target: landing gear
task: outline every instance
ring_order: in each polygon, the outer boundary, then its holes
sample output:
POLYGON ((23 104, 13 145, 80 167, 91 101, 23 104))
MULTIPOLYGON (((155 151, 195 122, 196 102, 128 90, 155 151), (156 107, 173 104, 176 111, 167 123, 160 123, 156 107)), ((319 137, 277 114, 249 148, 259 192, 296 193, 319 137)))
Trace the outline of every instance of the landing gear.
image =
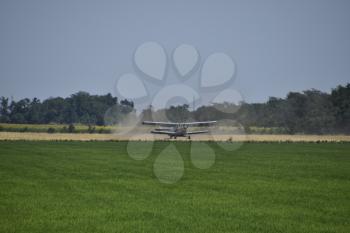
POLYGON ((191 138, 191 136, 188 136, 189 141, 191 138))

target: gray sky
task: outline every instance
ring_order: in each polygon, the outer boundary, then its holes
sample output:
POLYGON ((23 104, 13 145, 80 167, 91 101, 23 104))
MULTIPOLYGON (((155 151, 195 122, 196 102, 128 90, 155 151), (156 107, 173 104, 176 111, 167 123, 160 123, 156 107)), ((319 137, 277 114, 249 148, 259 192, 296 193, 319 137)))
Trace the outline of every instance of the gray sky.
POLYGON ((237 68, 236 80, 233 87, 240 91, 247 102, 263 102, 270 96, 284 97, 288 91, 299 91, 312 88, 328 91, 332 88, 350 81, 350 13, 350 0, 305 0, 207 1, 163 1, 88 1, 65 0, 59 1, 41 0, 0 0, 0 96, 12 96, 16 99, 27 97, 38 97, 42 99, 52 96, 67 96, 80 90, 96 94, 114 93, 114 87, 116 80, 122 73, 133 72, 132 56, 138 46, 146 41, 155 41, 164 46, 169 55, 178 45, 184 43, 194 45, 199 52, 202 59, 214 52, 225 52, 234 58, 237 68))

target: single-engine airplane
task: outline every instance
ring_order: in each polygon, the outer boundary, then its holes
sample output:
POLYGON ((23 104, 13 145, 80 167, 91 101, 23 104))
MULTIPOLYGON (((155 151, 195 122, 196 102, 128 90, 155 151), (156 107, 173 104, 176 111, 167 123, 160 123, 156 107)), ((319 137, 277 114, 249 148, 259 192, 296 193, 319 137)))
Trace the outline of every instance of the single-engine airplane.
POLYGON ((192 134, 199 134, 206 133, 210 132, 208 130, 194 131, 187 131, 188 126, 189 127, 199 127, 210 126, 216 123, 216 121, 212 121, 190 122, 183 122, 179 123, 175 122, 161 122, 147 121, 143 121, 142 124, 147 125, 159 126, 150 132, 156 134, 165 134, 170 136, 170 139, 174 138, 175 139, 178 137, 188 137, 188 139, 190 139, 192 134))

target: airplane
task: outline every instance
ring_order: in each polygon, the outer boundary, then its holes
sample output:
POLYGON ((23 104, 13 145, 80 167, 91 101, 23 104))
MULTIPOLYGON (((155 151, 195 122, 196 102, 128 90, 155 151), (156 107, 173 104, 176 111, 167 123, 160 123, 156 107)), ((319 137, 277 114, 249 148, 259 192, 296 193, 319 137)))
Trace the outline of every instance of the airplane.
POLYGON ((189 127, 197 127, 210 126, 216 123, 218 121, 212 121, 190 122, 183 122, 179 123, 175 122, 163 122, 147 121, 143 121, 142 124, 147 125, 159 126, 161 128, 157 128, 151 131, 151 133, 156 134, 165 134, 170 136, 170 139, 174 138, 175 139, 178 137, 188 137, 188 139, 191 139, 191 135, 194 134, 199 134, 206 133, 210 132, 208 130, 194 131, 187 131, 188 126, 189 127))

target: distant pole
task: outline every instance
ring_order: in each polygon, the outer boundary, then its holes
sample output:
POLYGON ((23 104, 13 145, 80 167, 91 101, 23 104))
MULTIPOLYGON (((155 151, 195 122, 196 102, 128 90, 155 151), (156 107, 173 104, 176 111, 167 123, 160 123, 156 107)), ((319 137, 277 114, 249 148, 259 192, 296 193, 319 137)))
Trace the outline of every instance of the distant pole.
POLYGON ((195 110, 195 96, 193 96, 193 113, 195 110))

